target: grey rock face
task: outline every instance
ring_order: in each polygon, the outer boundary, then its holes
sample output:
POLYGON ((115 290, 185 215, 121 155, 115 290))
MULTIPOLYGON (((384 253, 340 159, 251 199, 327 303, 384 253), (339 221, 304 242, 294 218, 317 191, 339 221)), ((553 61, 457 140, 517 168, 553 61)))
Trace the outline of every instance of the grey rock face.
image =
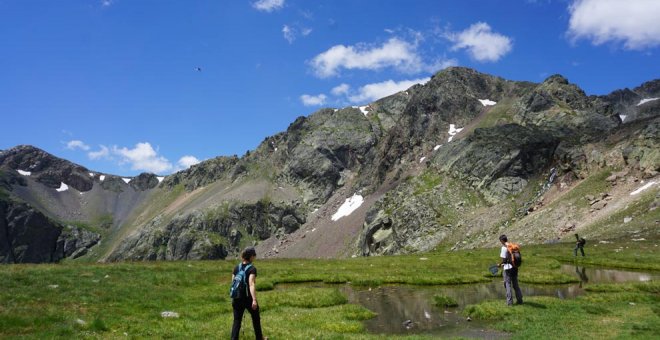
POLYGON ((612 129, 618 124, 618 120, 612 117, 613 113, 609 105, 603 103, 597 98, 590 98, 578 87, 559 75, 554 75, 544 81, 527 94, 523 96, 517 105, 518 109, 513 122, 526 126, 538 126, 550 131, 555 137, 567 138, 577 135, 598 136, 612 129))
POLYGON ((315 196, 313 199, 324 203, 337 187, 343 170, 359 168, 366 160, 368 155, 376 140, 372 125, 358 109, 349 108, 336 111, 329 109, 322 110, 307 118, 298 118, 287 130, 286 146, 288 154, 288 158, 283 171, 290 177, 297 181, 301 181, 309 185, 315 196))
POLYGON ((45 216, 28 205, 0 199, 0 263, 31 263, 56 262, 67 257, 75 258, 81 256, 90 248, 97 244, 100 239, 100 235, 70 226, 64 227, 50 220, 45 216))
POLYGON ((624 147, 622 154, 626 164, 642 171, 660 171, 660 115, 651 121, 643 122, 645 126, 637 134, 637 138, 633 139, 625 149, 624 147))
POLYGON ((180 171, 165 178, 161 185, 171 188, 179 184, 183 184, 187 191, 191 191, 195 189, 211 183, 222 178, 235 166, 239 159, 235 156, 230 157, 219 157, 196 164, 185 170, 180 171))
POLYGON ((381 139, 377 148, 376 158, 374 164, 378 164, 367 176, 375 178, 379 183, 401 160, 410 159, 412 150, 428 148, 437 144, 441 144, 447 140, 449 123, 464 126, 477 117, 483 108, 479 100, 487 99, 498 101, 507 95, 516 95, 528 87, 528 83, 519 83, 509 82, 503 79, 480 73, 470 69, 458 67, 452 67, 437 73, 427 84, 415 88, 410 94, 411 96, 397 122, 381 139))
POLYGON ((607 95, 598 97, 601 100, 608 105, 613 113, 618 117, 626 117, 621 121, 624 123, 629 123, 639 119, 654 117, 660 115, 660 100, 649 101, 641 104, 643 99, 660 98, 660 80, 654 80, 645 83, 634 89, 627 89, 617 90, 607 95))
POLYGON ((305 222, 304 214, 295 207, 289 206, 278 206, 271 203, 259 202, 255 204, 247 204, 235 203, 229 206, 221 207, 218 211, 195 212, 185 216, 175 218, 170 221, 163 221, 161 217, 155 219, 132 234, 109 256, 108 261, 127 260, 146 260, 223 259, 229 254, 238 254, 243 236, 248 234, 252 239, 263 240, 280 231, 285 233, 294 231, 305 222))
POLYGON ((155 188, 159 183, 156 175, 149 173, 143 173, 131 179, 129 185, 137 191, 144 191, 155 188))
POLYGON ((26 186, 27 182, 23 176, 19 175, 16 171, 6 168, 4 169, 6 170, 0 169, 0 187, 8 191, 12 191, 12 186, 15 185, 26 186))
POLYGON ((460 142, 449 145, 438 152, 432 160, 433 164, 443 172, 447 172, 483 193, 487 200, 494 202, 509 195, 518 193, 523 189, 529 178, 541 172, 550 165, 559 140, 543 130, 511 124, 491 128, 475 130, 473 134, 460 142))
POLYGON ((121 177, 110 175, 109 175, 105 177, 105 178, 100 184, 103 189, 106 190, 114 192, 120 193, 124 191, 123 187, 125 186, 125 183, 121 177))
POLYGON ((65 226, 62 231, 57 240, 57 244, 55 253, 58 258, 77 258, 86 254, 88 250, 97 244, 101 238, 99 234, 83 229, 72 226, 65 226))

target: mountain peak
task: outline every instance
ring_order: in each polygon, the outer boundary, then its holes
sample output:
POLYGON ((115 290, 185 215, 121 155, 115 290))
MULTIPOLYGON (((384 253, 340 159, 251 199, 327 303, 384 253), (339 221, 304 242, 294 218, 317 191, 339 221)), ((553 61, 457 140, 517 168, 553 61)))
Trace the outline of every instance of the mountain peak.
POLYGON ((7 168, 13 170, 34 173, 34 178, 45 185, 52 188, 59 188, 63 182, 71 186, 80 191, 87 191, 92 189, 92 178, 89 176, 88 171, 85 167, 57 157, 45 151, 30 145, 19 145, 4 151, 0 156, 0 167, 7 168))
POLYGON ((568 79, 563 76, 560 74, 555 74, 550 76, 543 81, 543 83, 547 84, 551 84, 568 85, 569 83, 568 79))
POLYGON ((466 67, 458 66, 452 66, 444 69, 440 71, 433 75, 432 79, 436 77, 457 77, 461 78, 477 76, 484 76, 486 75, 474 69, 466 67))

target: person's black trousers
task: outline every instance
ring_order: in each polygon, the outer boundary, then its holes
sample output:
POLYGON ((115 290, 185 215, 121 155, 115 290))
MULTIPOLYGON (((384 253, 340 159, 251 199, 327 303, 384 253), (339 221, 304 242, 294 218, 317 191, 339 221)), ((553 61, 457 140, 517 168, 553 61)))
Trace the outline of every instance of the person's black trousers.
POLYGON ((238 340, 242 319, 246 309, 251 315, 256 340, 262 340, 263 336, 260 322, 259 307, 256 311, 251 308, 252 300, 248 298, 249 299, 234 299, 232 302, 233 312, 234 318, 233 322, 231 340, 238 340))

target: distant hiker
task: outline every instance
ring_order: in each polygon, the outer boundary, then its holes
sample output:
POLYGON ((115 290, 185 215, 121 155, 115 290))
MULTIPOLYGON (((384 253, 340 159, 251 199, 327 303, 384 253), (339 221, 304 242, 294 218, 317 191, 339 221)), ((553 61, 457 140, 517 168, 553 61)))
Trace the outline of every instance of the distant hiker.
POLYGON ((259 308, 256 297, 256 283, 257 269, 252 265, 256 257, 256 250, 252 247, 247 247, 241 254, 242 261, 234 268, 232 276, 232 287, 229 294, 232 298, 233 315, 234 317, 233 322, 231 339, 235 340, 239 339, 239 333, 244 312, 246 308, 251 315, 255 336, 257 340, 262 340, 263 338, 260 321, 259 308))
POLYGON ((583 257, 585 256, 584 249, 583 250, 585 243, 586 245, 586 240, 583 238, 579 237, 577 233, 575 234, 576 240, 576 245, 574 249, 574 256, 577 256, 577 253, 578 249, 579 249, 583 257))
POLYGON ((500 253, 500 263, 497 265, 503 268, 504 285, 506 290, 506 302, 509 306, 513 304, 512 290, 516 291, 515 292, 517 305, 523 303, 522 293, 518 284, 518 268, 522 262, 521 259, 518 245, 514 243, 509 243, 506 235, 501 235, 499 239, 502 245, 500 253), (516 257, 518 260, 516 263, 516 257))

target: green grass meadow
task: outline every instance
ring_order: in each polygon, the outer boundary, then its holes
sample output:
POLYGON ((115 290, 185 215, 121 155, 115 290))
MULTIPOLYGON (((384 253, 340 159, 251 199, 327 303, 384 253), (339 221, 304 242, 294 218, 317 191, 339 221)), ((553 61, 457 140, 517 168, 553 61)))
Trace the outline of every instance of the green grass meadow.
MULTIPOLYGON (((238 261, 135 262, 96 264, 69 262, 58 264, 0 266, 0 338, 229 338, 232 319, 231 303, 228 294, 232 268, 238 261), (163 311, 179 312, 180 318, 161 318, 163 311)), ((435 252, 417 255, 326 260, 281 259, 256 261, 258 292, 264 334, 271 339, 374 339, 385 336, 366 332, 362 322, 376 315, 362 306, 350 304, 339 288, 347 284, 366 287, 393 284, 436 286, 451 284, 469 284, 493 280, 486 268, 497 260, 499 250, 495 248, 456 252, 435 252), (323 281, 322 287, 285 284, 323 281)), ((492 321, 492 329, 508 332, 515 338, 659 338, 660 332, 660 283, 653 281, 645 283, 592 285, 586 294, 574 299, 563 300, 546 297, 528 297, 525 305, 507 308, 502 301, 486 301, 465 308, 464 313, 475 319, 492 321)), ((560 262, 573 262, 571 243, 523 247, 525 261, 520 276, 521 284, 560 284, 578 282, 575 278, 560 272, 560 262)), ((578 260, 580 264, 659 271, 660 265, 658 249, 653 242, 632 242, 624 244, 612 243, 586 247, 588 258, 578 260)), ((245 315, 242 338, 253 338, 250 316, 245 315)), ((386 335, 387 338, 424 339, 433 337, 421 335, 398 336, 386 335)), ((449 304, 445 297, 438 295, 436 304, 449 304)))

